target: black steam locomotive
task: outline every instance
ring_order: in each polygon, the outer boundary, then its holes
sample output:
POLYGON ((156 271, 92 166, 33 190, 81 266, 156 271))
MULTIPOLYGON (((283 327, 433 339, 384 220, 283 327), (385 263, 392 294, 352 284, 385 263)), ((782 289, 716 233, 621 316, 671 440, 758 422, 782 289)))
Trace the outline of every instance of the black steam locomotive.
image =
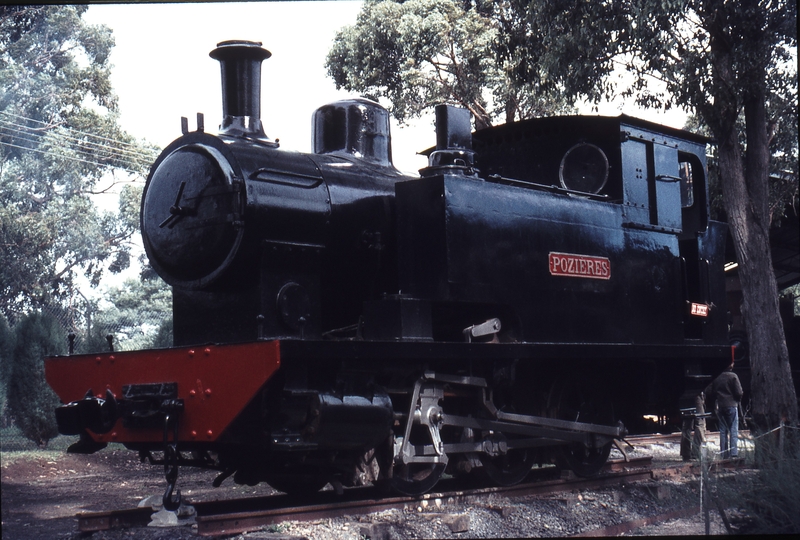
POLYGON ((430 490, 445 470, 454 475, 479 472, 500 485, 522 481, 534 464, 555 461, 583 476, 598 473, 615 442, 640 426, 644 415, 674 416, 706 375, 730 362, 723 277, 724 225, 709 220, 704 137, 627 117, 560 117, 529 120, 472 132, 468 111, 444 105, 436 108, 436 148, 428 152, 429 165, 412 178, 392 167, 388 113, 375 102, 357 98, 326 105, 313 114, 313 154, 284 151, 265 135, 260 119, 260 63, 271 55, 256 42, 222 42, 210 55, 221 62, 224 118, 218 135, 188 131, 164 150, 150 171, 142 200, 141 223, 144 245, 153 268, 173 287, 174 348, 49 358, 46 364, 47 379, 65 404, 56 411, 61 433, 82 435, 71 451, 92 452, 116 441, 167 467, 166 507, 179 504, 173 492, 179 465, 219 469, 216 486, 231 474, 236 483, 266 482, 281 491, 300 493, 319 490, 329 482, 339 487, 382 481, 407 494, 430 490))

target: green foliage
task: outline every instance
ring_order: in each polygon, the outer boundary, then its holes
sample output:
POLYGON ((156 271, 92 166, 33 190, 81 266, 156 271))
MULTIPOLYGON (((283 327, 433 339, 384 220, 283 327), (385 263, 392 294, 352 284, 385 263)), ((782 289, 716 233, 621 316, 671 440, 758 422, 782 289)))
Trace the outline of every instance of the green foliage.
POLYGON ((63 458, 69 446, 78 440, 78 436, 59 435, 49 441, 46 450, 39 449, 23 436, 17 427, 13 426, 0 428, 0 452, 3 467, 20 460, 36 459, 50 461, 54 461, 59 458, 63 458))
POLYGON ((797 88, 797 74, 794 73, 794 97, 788 97, 771 96, 768 105, 771 122, 769 126, 771 159, 770 167, 771 173, 769 188, 769 210, 771 223, 780 222, 783 212, 788 204, 798 213, 798 197, 800 193, 800 184, 798 180, 798 111, 797 88))
POLYGON ((15 340, 13 332, 9 326, 4 316, 0 313, 0 426, 6 426, 6 412, 8 383, 12 364, 14 345, 15 340))
POLYGON ((159 327, 157 332, 152 341, 151 346, 153 348, 169 348, 173 346, 174 342, 173 325, 173 321, 172 317, 169 317, 164 319, 164 320, 159 327))
POLYGON ((49 441, 46 450, 40 449, 24 437, 16 426, 12 426, 5 428, 0 428, 0 455, 2 459, 2 466, 4 467, 21 460, 30 460, 34 459, 52 461, 63 458, 69 446, 77 441, 78 437, 59 435, 49 441))
MULTIPOLYGON (((768 103, 768 117, 778 119, 780 124, 770 128, 773 132, 769 146, 771 155, 769 186, 769 220, 772 225, 780 225, 788 205, 798 212, 798 196, 800 192, 800 185, 797 180, 798 164, 798 107, 785 107, 780 99, 768 103)), ((724 205, 717 148, 712 145, 707 149, 709 190, 712 218, 716 220, 727 221, 724 205)), ((709 127, 697 115, 691 115, 684 128, 711 138, 714 137, 709 127)), ((746 129, 744 114, 740 114, 737 124, 741 147, 746 147, 745 133, 746 129)))
POLYGON ((58 435, 54 410, 60 403, 59 399, 46 383, 44 376, 44 357, 64 353, 66 343, 63 329, 52 316, 38 312, 24 316, 15 327, 15 344, 13 352, 13 362, 8 387, 8 408, 22 434, 42 448, 46 447, 49 440, 58 435))
POLYGON ((117 98, 111 89, 109 55, 115 41, 108 27, 87 25, 80 19, 87 6, 54 5, 50 6, 0 6, 0 299, 0 311, 12 321, 29 309, 56 304, 69 296, 77 273, 81 272, 96 286, 105 271, 117 272, 128 266, 131 238, 139 224, 128 215, 135 190, 123 187, 119 212, 102 212, 94 204, 91 196, 108 190, 118 183, 142 179, 155 156, 155 149, 137 142, 118 127, 117 98))
POLYGON ((366 1, 355 25, 343 28, 337 35, 326 62, 326 66, 337 87, 362 93, 373 99, 386 96, 390 103, 389 110, 401 122, 439 103, 451 103, 467 108, 474 114, 477 128, 485 127, 502 114, 508 122, 538 114, 569 109, 554 91, 548 95, 538 91, 535 85, 525 82, 516 85, 509 73, 515 69, 518 58, 501 54, 498 44, 507 36, 502 31, 525 23, 522 12, 513 10, 514 2, 478 3, 474 6, 454 0, 410 0, 402 2, 391 0, 366 1))
POLYGON ((172 322, 171 317, 172 299, 171 290, 163 280, 153 273, 145 272, 142 279, 128 279, 121 286, 110 289, 96 310, 88 334, 83 341, 78 352, 96 352, 109 350, 106 336, 110 335, 114 336, 114 345, 116 350, 132 350, 156 347, 170 347, 172 343, 172 322))
POLYGON ((741 148, 747 148, 745 102, 762 99, 766 106, 766 118, 761 128, 767 130, 772 158, 769 211, 772 216, 779 215, 786 204, 796 200, 798 171, 796 36, 797 3, 787 1, 763 3, 752 1, 743 2, 664 0, 639 0, 591 2, 579 0, 555 0, 547 2, 526 2, 530 27, 526 40, 520 42, 517 52, 526 68, 514 71, 521 81, 537 84, 546 89, 555 88, 596 101, 623 96, 644 107, 668 109, 679 107, 695 114, 694 128, 702 123, 717 140, 724 140, 723 133, 737 131, 741 148))
POLYGON ((782 301, 791 303, 792 307, 791 314, 795 317, 800 317, 800 283, 788 287, 781 292, 781 297, 782 301))

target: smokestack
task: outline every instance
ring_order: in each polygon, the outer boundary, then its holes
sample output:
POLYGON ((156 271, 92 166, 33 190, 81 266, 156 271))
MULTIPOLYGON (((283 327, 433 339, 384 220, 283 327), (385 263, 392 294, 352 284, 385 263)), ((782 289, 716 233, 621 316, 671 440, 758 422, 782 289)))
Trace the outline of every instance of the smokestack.
POLYGON ((223 118, 219 134, 226 135, 266 139, 260 117, 261 83, 261 62, 272 55, 269 51, 261 47, 262 42, 232 40, 218 43, 217 48, 210 52, 209 56, 220 62, 221 71, 223 109, 223 118))

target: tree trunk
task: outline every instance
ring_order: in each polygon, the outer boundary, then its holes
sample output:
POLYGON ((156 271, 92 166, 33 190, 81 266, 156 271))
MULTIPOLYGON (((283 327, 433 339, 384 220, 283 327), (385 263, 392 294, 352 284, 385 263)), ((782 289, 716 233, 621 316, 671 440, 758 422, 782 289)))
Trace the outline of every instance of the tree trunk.
MULTIPOLYGON (((766 142, 766 121, 760 126, 748 127, 748 143, 747 172, 744 165, 735 129, 730 130, 719 138, 720 173, 726 212, 738 259, 743 298, 742 312, 748 333, 750 353, 753 420, 758 430, 762 432, 778 426, 782 420, 796 425, 798 412, 782 321, 780 317, 777 284, 772 265, 769 241, 769 214, 767 201, 767 189, 769 152, 766 142), (764 133, 764 142, 759 135, 761 129, 764 133)), ((747 113, 749 123, 759 121, 759 112, 747 113)))
POLYGON ((750 0, 751 21, 750 46, 752 55, 764 59, 745 68, 734 61, 733 44, 742 37, 728 30, 721 9, 708 13, 711 53, 711 67, 714 77, 714 102, 704 115, 718 140, 719 162, 724 204, 739 264, 738 270, 743 294, 742 312, 748 335, 750 353, 752 412, 756 430, 762 432, 779 426, 782 420, 795 425, 798 419, 798 406, 791 375, 787 348, 779 308, 777 284, 772 263, 769 239, 770 217, 768 199, 768 186, 770 157, 766 109, 766 64, 769 54, 762 25, 758 23, 763 13, 755 2, 750 0), (744 108, 746 125, 746 159, 742 154, 736 123, 742 104, 744 108))

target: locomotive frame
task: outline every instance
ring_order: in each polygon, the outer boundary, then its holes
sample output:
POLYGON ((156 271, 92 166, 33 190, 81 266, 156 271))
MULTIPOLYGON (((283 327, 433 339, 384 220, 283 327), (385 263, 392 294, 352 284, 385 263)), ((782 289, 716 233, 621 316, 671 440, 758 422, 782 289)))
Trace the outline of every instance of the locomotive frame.
POLYGON ((478 471, 497 484, 519 483, 534 464, 555 461, 583 476, 598 473, 614 444, 640 428, 643 414, 674 415, 729 361, 723 273, 725 226, 709 220, 703 137, 631 118, 571 117, 529 120, 472 132, 467 110, 437 106, 437 144, 419 178, 402 175, 392 166, 387 112, 377 104, 360 98, 322 106, 314 116, 314 153, 286 152, 265 136, 259 115, 261 62, 271 54, 255 42, 222 42, 210 55, 222 63, 223 119, 219 135, 188 131, 164 150, 151 169, 142 203, 142 237, 152 265, 173 288, 175 348, 48 358, 46 378, 65 405, 56 410, 60 433, 81 435, 71 452, 93 452, 115 441, 166 467, 165 508, 178 507, 177 468, 195 465, 220 471, 215 486, 231 475, 236 483, 267 482, 278 490, 297 493, 316 491, 329 482, 342 487, 382 481, 405 494, 429 491, 445 470, 457 475, 478 471))

